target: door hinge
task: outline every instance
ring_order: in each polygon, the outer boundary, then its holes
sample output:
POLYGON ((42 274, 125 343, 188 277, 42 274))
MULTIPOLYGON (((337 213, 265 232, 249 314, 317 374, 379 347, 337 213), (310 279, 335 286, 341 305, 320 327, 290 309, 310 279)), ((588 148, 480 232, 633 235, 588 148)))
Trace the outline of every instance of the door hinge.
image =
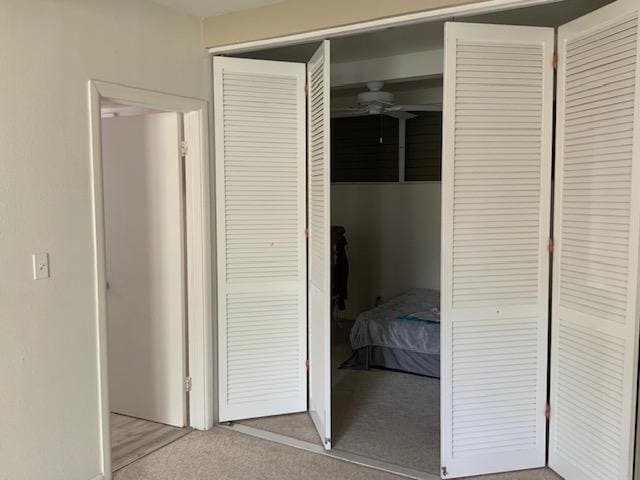
POLYGON ((190 377, 186 377, 185 380, 185 391, 187 392, 191 392, 192 390, 192 378, 190 377))
POLYGON ((549 238, 547 248, 549 253, 552 253, 554 250, 554 240, 551 238, 549 238))
POLYGON ((305 359, 305 367, 306 371, 309 371, 310 365, 308 358, 306 361, 305 359))
POLYGON ((188 155, 189 151, 188 145, 186 141, 181 141, 180 144, 180 156, 185 157, 188 155))
POLYGON ((310 232, 308 228, 305 228, 304 235, 305 233, 305 238, 308 239, 310 238, 310 232))
POLYGON ((546 419, 550 419, 551 410, 550 405, 549 403, 546 403, 545 408, 545 417, 546 419))
POLYGON ((304 92, 305 96, 308 96, 309 94, 309 84, 307 83, 305 83, 304 88, 304 92))
POLYGON ((441 470, 442 477, 446 477, 448 474, 447 467, 442 465, 441 470))
POLYGON ((553 53, 552 62, 552 66, 554 70, 557 69, 558 65, 558 56, 557 52, 555 52, 553 53))

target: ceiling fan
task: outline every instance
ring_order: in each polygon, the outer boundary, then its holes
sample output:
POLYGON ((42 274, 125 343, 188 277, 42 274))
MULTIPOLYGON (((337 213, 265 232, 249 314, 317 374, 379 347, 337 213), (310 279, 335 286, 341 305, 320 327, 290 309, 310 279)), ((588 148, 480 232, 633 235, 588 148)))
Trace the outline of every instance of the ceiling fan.
POLYGON ((408 112, 415 111, 428 111, 439 110, 441 107, 441 103, 420 104, 412 105, 397 105, 393 103, 395 97, 392 93, 383 91, 384 82, 380 81, 367 82, 368 91, 362 92, 357 95, 357 107, 342 108, 332 109, 332 116, 337 117, 371 115, 378 115, 382 114, 400 119, 408 119, 413 118, 417 115, 408 112))

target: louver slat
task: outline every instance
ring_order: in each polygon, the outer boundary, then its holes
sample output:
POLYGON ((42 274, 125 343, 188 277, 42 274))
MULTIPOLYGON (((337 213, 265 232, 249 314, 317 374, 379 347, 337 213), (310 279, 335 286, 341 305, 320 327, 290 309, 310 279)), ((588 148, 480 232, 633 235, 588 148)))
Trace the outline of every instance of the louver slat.
POLYGON ((216 165, 219 351, 219 419, 225 421, 306 410, 306 255, 304 231, 306 221, 304 208, 305 170, 304 65, 229 58, 214 58, 214 94, 216 165))
POLYGON ((553 31, 549 29, 462 24, 446 25, 443 169, 442 334, 442 459, 448 478, 544 466, 545 460, 545 430, 548 255, 545 248, 549 232, 550 163, 553 31))
POLYGON ((309 411, 325 449, 331 448, 331 318, 331 298, 330 275, 331 252, 330 227, 330 110, 329 41, 324 41, 307 65, 308 101, 308 187, 307 212, 309 235, 308 253, 309 285, 309 411))
POLYGON ((632 478, 632 452, 637 339, 638 213, 638 176, 637 125, 638 11, 637 2, 625 1, 612 4, 559 29, 559 56, 556 182, 556 193, 554 277, 551 370, 551 410, 549 465, 568 480, 623 480, 632 478))

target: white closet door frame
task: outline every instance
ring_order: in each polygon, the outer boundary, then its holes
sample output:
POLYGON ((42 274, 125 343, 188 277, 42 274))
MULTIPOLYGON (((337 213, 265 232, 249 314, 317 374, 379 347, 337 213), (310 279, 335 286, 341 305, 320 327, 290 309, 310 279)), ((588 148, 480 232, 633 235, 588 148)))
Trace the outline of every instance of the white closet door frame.
POLYGON ((551 133, 553 90, 554 29, 532 27, 447 23, 445 29, 443 136, 441 318, 441 474, 444 479, 545 466, 546 435, 548 300, 550 205, 551 133), (533 191, 526 199, 519 195, 524 190, 533 191), (522 277, 525 267, 530 273, 522 277))
POLYGON ((317 50, 307 65, 308 114, 308 198, 307 202, 309 241, 308 251, 309 297, 309 412, 325 449, 331 449, 331 260, 330 201, 330 44, 326 39, 317 50))
POLYGON ((305 64, 233 58, 213 57, 215 134, 216 196, 217 229, 219 420, 224 421, 307 411, 307 317, 306 214, 306 152, 305 85, 306 71, 305 64), (235 262, 233 271, 229 269, 229 259, 235 262))
POLYGON ((556 152, 556 175, 552 325, 549 466, 569 480, 630 480, 633 476, 634 446, 638 365, 638 286, 640 235, 640 111, 639 3, 634 0, 620 0, 567 24, 559 29, 556 152), (579 71, 594 70, 581 77, 579 71))

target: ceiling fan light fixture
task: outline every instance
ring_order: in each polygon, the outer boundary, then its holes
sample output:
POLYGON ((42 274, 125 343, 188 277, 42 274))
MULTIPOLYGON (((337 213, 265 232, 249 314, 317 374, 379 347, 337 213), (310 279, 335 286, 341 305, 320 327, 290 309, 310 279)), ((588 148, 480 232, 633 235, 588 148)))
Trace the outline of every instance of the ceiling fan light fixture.
POLYGON ((394 95, 390 92, 378 91, 366 91, 358 94, 357 99, 358 104, 367 106, 373 104, 378 104, 383 105, 388 104, 392 104, 394 99, 394 95))

